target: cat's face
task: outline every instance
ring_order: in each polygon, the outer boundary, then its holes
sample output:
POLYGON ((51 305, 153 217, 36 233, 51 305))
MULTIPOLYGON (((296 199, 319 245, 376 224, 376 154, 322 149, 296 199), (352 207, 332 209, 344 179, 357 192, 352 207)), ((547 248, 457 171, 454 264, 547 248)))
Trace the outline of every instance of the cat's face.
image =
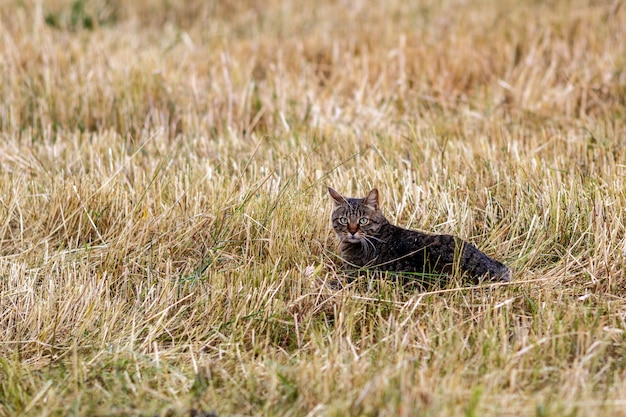
POLYGON ((333 201, 334 207, 331 217, 333 228, 339 238, 342 242, 357 243, 361 243, 371 237, 376 235, 379 230, 384 219, 378 205, 378 191, 375 189, 371 190, 365 198, 350 198, 344 197, 330 187, 329 193, 333 201))

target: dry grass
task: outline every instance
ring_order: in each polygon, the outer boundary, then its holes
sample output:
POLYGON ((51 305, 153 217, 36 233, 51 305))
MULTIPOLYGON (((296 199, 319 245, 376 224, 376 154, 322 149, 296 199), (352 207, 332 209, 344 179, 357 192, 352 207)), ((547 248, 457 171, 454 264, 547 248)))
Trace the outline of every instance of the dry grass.
POLYGON ((626 7, 622 2, 571 1, 525 2, 488 0, 404 1, 156 1, 10 1, 0 15, 0 415, 187 415, 191 409, 243 416, 503 416, 623 416, 626 403, 626 279, 624 274, 626 189, 626 7), (390 219, 417 229, 458 234, 512 266, 516 278, 511 284, 468 287, 458 281, 429 293, 419 293, 387 281, 368 282, 367 277, 337 291, 327 284, 342 277, 328 220, 330 208, 324 185, 358 196, 377 185, 390 219))

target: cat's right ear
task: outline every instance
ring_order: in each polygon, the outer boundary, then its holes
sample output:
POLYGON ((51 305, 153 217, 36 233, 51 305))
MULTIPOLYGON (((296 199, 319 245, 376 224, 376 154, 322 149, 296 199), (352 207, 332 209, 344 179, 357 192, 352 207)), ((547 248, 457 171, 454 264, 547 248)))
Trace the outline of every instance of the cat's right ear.
POLYGON ((330 187, 328 187, 328 191, 334 202, 335 206, 341 205, 345 203, 345 198, 342 196, 336 191, 330 187))
POLYGON ((378 210, 379 206, 379 201, 378 190, 375 188, 373 188, 364 199, 365 204, 369 206, 375 210, 378 210))

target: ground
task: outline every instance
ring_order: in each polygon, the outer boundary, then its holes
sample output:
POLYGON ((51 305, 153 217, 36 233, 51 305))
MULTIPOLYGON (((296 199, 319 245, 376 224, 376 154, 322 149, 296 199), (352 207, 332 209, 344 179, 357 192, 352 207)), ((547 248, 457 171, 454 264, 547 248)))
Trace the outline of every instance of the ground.
POLYGON ((169 416, 626 416, 626 278, 624 274, 626 187, 626 7, 623 2, 478 0, 296 1, 8 0, 0 15, 0 415, 169 416), (357 197, 377 186, 386 217, 403 227, 460 236, 513 268, 512 283, 471 285, 458 277, 427 291, 366 275, 340 288, 345 280, 329 218, 332 206, 326 187, 357 197))

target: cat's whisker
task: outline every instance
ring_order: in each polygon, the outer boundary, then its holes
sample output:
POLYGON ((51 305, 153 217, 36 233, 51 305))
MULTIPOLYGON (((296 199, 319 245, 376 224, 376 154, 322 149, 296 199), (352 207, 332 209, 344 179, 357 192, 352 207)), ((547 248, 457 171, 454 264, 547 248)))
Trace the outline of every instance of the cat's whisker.
POLYGON ((369 249, 367 245, 366 246, 366 241, 363 239, 360 240, 360 245, 363 252, 366 257, 369 256, 369 249))
MULTIPOLYGON (((375 253, 376 251, 376 246, 368 239, 372 236, 367 236, 363 235, 362 240, 362 242, 364 242, 370 245, 375 253)), ((368 254, 369 253, 369 249, 366 244, 365 246, 365 250, 368 254)))
POLYGON ((369 256, 370 254, 370 245, 375 250, 374 246, 371 243, 371 242, 366 239, 368 238, 362 237, 360 240, 361 246, 365 256, 369 256))
POLYGON ((364 237, 367 239, 373 239, 377 241, 382 243, 386 243, 386 241, 375 236, 371 235, 368 235, 364 237))

